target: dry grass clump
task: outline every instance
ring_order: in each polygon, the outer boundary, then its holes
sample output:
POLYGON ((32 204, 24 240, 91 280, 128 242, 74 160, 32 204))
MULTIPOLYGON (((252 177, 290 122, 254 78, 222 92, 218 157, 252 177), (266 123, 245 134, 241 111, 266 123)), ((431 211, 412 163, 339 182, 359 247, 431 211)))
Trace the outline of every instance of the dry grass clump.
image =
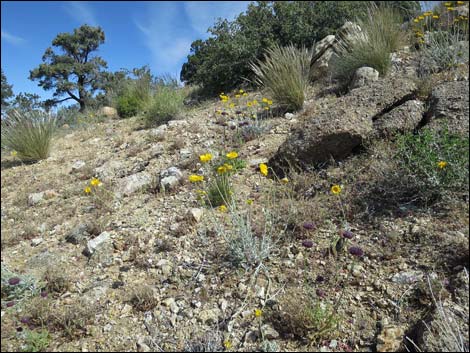
POLYGON ((145 285, 139 285, 134 288, 130 294, 128 302, 137 310, 140 311, 145 311, 152 310, 158 303, 154 295, 152 287, 145 285))
POLYGON ((71 287, 71 280, 69 276, 65 273, 63 268, 58 265, 48 267, 43 276, 43 280, 45 281, 45 285, 44 289, 47 293, 62 294, 68 291, 71 287))
POLYGON ((278 331, 285 336, 292 336, 298 338, 308 339, 312 344, 328 338, 334 333, 340 319, 332 307, 326 303, 317 301, 312 298, 304 291, 300 289, 290 289, 281 299, 279 303, 279 308, 270 312, 268 320, 270 320, 278 331))
POLYGON ((52 331, 61 331, 70 339, 80 336, 85 332, 86 326, 92 323, 92 318, 98 313, 98 307, 89 303, 83 299, 79 299, 71 304, 54 303, 50 298, 35 297, 30 302, 24 311, 24 319, 28 324, 39 327, 45 327, 52 331))
POLYGON ((12 110, 7 113, 7 118, 2 119, 1 128, 1 148, 11 150, 12 154, 23 161, 37 161, 48 158, 50 150, 51 142, 54 133, 56 129, 56 122, 53 117, 43 112, 39 111, 20 112, 16 110, 12 110))
POLYGON ((305 94, 309 84, 310 70, 310 66, 312 55, 312 51, 308 49, 304 48, 299 49, 292 45, 281 47, 276 44, 273 48, 267 49, 263 60, 258 60, 250 64, 250 65, 256 76, 255 83, 261 87, 280 105, 289 110, 298 110, 302 108, 305 98, 305 94))

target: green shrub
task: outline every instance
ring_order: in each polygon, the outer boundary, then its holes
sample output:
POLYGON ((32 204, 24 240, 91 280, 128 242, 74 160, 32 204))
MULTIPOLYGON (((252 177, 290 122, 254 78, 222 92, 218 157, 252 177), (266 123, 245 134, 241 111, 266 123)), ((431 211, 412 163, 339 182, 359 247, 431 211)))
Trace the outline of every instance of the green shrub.
POLYGON ((402 175, 407 177, 409 181, 415 188, 418 197, 427 201, 436 200, 449 193, 456 194, 464 193, 468 195, 469 185, 469 140, 468 136, 462 136, 449 133, 447 129, 444 128, 439 132, 428 129, 424 129, 417 134, 408 133, 399 137, 397 141, 397 148, 396 159, 401 163, 402 175))
POLYGON ((142 101, 133 94, 127 93, 117 98, 117 112, 121 118, 128 118, 137 115, 141 111, 142 105, 142 101))
POLYGON ((183 89, 165 85, 159 85, 148 103, 144 116, 147 126, 152 126, 164 124, 175 117, 181 112, 186 95, 183 89))
POLYGON ((16 152, 18 158, 24 161, 36 161, 47 158, 49 155, 52 137, 56 128, 56 122, 54 118, 48 114, 40 111, 20 112, 15 110, 11 110, 6 114, 6 118, 2 120, 1 129, 1 145, 2 149, 6 148, 16 152))
POLYGON ((390 54, 400 48, 406 38, 406 34, 400 27, 401 16, 393 8, 380 6, 372 8, 365 19, 357 21, 362 31, 356 38, 349 43, 341 45, 337 55, 333 57, 331 68, 333 77, 337 79, 344 85, 349 84, 355 72, 358 68, 366 66, 376 69, 382 76, 386 74, 391 66, 391 59, 390 54))
POLYGON ((51 338, 49 331, 46 329, 38 331, 34 331, 26 330, 25 337, 26 345, 22 351, 25 352, 41 352, 45 350, 49 346, 51 338))
POLYGON ((231 201, 233 192, 230 182, 228 173, 224 173, 216 176, 213 180, 209 186, 207 192, 207 197, 210 207, 216 207, 224 205, 228 205, 231 201))
POLYGON ((312 56, 312 52, 304 48, 298 49, 291 45, 285 47, 275 46, 267 50, 263 61, 257 60, 250 65, 256 76, 255 82, 272 97, 279 105, 284 107, 289 110, 297 110, 302 108, 305 97, 305 93, 309 83, 310 64, 312 56))

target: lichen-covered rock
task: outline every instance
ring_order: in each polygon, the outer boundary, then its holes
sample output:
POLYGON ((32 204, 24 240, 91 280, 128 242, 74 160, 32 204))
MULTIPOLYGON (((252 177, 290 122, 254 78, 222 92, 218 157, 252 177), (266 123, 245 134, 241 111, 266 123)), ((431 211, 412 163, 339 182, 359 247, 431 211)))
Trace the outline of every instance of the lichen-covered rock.
POLYGON ((331 159, 340 160, 348 156, 357 147, 374 132, 373 123, 374 118, 393 108, 397 105, 413 96, 416 90, 416 86, 412 80, 405 78, 392 77, 374 82, 367 86, 358 88, 330 103, 319 112, 307 109, 300 117, 301 121, 278 150, 276 154, 268 163, 277 173, 282 175, 284 170, 288 169, 290 164, 305 167, 329 161, 331 159))
POLYGON ((379 137, 385 137, 393 135, 397 133, 401 133, 413 131, 419 124, 423 118, 423 116, 425 109, 423 102, 416 100, 410 100, 382 116, 374 121, 374 127, 376 131, 376 135, 379 137))
POLYGON ((152 178, 150 174, 146 172, 142 172, 140 173, 134 174, 119 180, 116 194, 119 196, 128 196, 150 185, 152 181, 152 178))
POLYGON ((439 130, 446 125, 451 132, 467 135, 469 134, 469 81, 456 81, 454 82, 444 82, 433 88, 430 98, 430 107, 427 114, 428 126, 433 129, 439 130))
POLYGON ((365 86, 371 82, 376 81, 378 80, 379 76, 379 72, 373 68, 369 67, 362 67, 358 69, 357 69, 354 75, 350 85, 350 89, 358 88, 361 87, 365 86))

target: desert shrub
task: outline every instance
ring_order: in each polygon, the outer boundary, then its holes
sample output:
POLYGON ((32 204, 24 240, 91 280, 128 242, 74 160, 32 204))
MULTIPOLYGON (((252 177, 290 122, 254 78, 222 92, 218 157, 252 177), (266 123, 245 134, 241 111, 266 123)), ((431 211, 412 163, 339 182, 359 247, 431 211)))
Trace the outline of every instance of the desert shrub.
POLYGON ((182 110, 185 97, 185 92, 182 88, 177 88, 167 85, 159 85, 148 103, 144 116, 147 126, 152 126, 164 124, 178 115, 182 110))
POLYGON ((1 267, 1 299, 2 307, 9 302, 18 303, 39 293, 40 289, 36 279, 30 276, 25 275, 21 275, 11 271, 2 262, 1 267))
POLYGON ((33 331, 27 330, 25 333, 25 346, 22 351, 25 352, 41 352, 45 350, 49 346, 51 338, 49 331, 45 329, 38 331, 33 331))
POLYGON ((339 49, 337 54, 333 57, 331 68, 333 77, 337 79, 346 86, 350 82, 355 72, 358 68, 366 66, 376 69, 380 75, 385 75, 391 66, 391 59, 390 54, 395 51, 404 43, 405 33, 400 27, 401 18, 394 8, 380 6, 372 8, 365 19, 357 21, 362 30, 350 43, 342 44, 339 49))
POLYGON ((36 161, 47 158, 49 155, 52 138, 56 128, 56 122, 54 118, 48 114, 40 111, 21 112, 12 110, 7 113, 6 119, 2 119, 1 128, 1 147, 16 151, 18 158, 25 161, 36 161))
POLYGON ((441 131, 437 132, 430 129, 424 129, 417 134, 409 133, 398 137, 396 159, 401 162, 401 166, 402 170, 409 180, 416 188, 416 192, 424 198, 430 200, 443 197, 447 192, 468 194, 469 166, 469 141, 468 136, 453 135, 444 127, 441 131))
POLYGON ((47 293, 53 293, 62 294, 69 290, 71 286, 71 280, 68 275, 64 272, 62 268, 56 265, 54 266, 48 267, 43 276, 43 280, 45 281, 45 288, 44 288, 47 293))
POLYGON ((130 295, 129 302, 136 310, 141 311, 147 311, 153 309, 158 303, 158 302, 154 295, 153 291, 151 287, 147 285, 141 285, 134 288, 130 295))
POLYGON ((142 102, 137 96, 132 93, 127 93, 117 98, 117 109, 116 107, 118 113, 121 118, 128 118, 134 116, 141 110, 142 106, 142 102))
POLYGON ((276 329, 283 335, 292 335, 298 338, 306 338, 313 343, 317 343, 321 340, 329 338, 334 332, 338 324, 340 319, 331 305, 314 299, 310 297, 301 290, 289 290, 282 298, 279 304, 279 310, 273 311, 268 314, 269 320, 272 321, 276 329))
POLYGON ((291 45, 285 47, 275 46, 267 50, 263 60, 257 60, 250 65, 256 76, 255 82, 282 106, 289 110, 297 110, 302 108, 305 97, 305 93, 309 83, 310 66, 312 55, 311 51, 304 48, 298 49, 291 45))
POLYGON ((457 30, 452 30, 450 31, 437 31, 428 33, 427 42, 420 50, 420 58, 418 70, 419 77, 421 77, 446 70, 452 69, 460 63, 466 63, 469 59, 469 52, 468 41, 464 42, 466 36, 457 30))

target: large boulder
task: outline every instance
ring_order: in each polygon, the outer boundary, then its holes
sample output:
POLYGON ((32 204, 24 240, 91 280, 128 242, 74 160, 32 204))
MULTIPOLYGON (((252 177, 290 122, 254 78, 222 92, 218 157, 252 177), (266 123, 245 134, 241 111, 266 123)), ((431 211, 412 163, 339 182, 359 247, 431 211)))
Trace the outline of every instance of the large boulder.
POLYGON ((382 115, 374 120, 374 128, 377 137, 388 137, 400 133, 413 131, 420 123, 422 121, 425 110, 424 103, 418 100, 410 100, 390 111, 382 115))
POLYGON ((443 126, 447 126, 450 132, 466 135, 469 135, 469 81, 455 81, 453 82, 444 82, 433 88, 429 101, 430 107, 427 114, 428 126, 433 129, 440 130, 443 126))
POLYGON ((316 43, 312 60, 311 70, 313 79, 319 79, 327 75, 332 58, 339 51, 341 47, 346 47, 362 34, 362 30, 357 24, 348 21, 337 31, 336 35, 328 35, 317 43, 316 43))
POLYGON ((113 118, 118 117, 118 114, 116 109, 112 107, 107 106, 103 106, 105 107, 100 108, 99 113, 98 111, 99 114, 108 118, 113 118))
POLYGON ((416 89, 416 85, 411 79, 396 77, 389 78, 371 83, 370 85, 352 90, 348 95, 339 98, 317 112, 314 107, 307 110, 299 117, 301 121, 281 146, 269 163, 279 175, 291 165, 296 165, 302 167, 323 163, 333 159, 340 160, 350 155, 355 148, 361 145, 364 140, 375 134, 373 121, 414 97, 416 89))

